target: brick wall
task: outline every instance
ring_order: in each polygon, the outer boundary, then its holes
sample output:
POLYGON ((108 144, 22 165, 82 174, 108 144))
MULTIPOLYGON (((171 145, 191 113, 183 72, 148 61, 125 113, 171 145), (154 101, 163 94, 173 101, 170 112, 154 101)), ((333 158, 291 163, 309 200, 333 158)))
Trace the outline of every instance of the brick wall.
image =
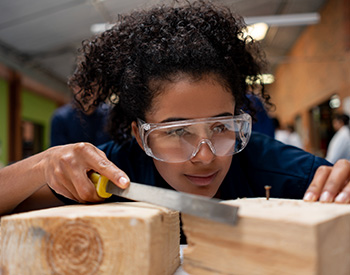
POLYGON ((273 103, 275 103, 277 108, 273 115, 277 115, 283 124, 293 122, 297 115, 301 116, 303 137, 307 150, 312 151, 313 145, 310 136, 310 115, 309 111, 315 106, 327 100, 334 94, 338 94, 342 99, 350 94, 350 0, 329 0, 320 11, 321 19, 320 23, 316 25, 312 25, 306 28, 290 52, 286 59, 277 69, 275 73, 275 83, 268 88, 271 94, 273 103))

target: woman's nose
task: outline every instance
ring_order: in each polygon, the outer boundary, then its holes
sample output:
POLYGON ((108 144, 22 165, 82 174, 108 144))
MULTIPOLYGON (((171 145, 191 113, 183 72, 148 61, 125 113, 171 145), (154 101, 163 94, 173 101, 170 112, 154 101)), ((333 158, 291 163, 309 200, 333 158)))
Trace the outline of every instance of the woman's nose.
POLYGON ((199 144, 195 152, 193 157, 191 159, 192 162, 200 162, 206 164, 210 163, 211 162, 215 159, 215 149, 210 141, 210 140, 205 139, 207 140, 202 140, 199 144))

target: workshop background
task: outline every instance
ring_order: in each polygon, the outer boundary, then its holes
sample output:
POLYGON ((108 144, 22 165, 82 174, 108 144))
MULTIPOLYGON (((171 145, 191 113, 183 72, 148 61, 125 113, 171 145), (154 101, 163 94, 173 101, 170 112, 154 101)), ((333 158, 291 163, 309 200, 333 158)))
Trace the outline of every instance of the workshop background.
MULTIPOLYGON (((75 57, 82 40, 90 37, 103 28, 107 28, 117 15, 138 8, 143 8, 162 1, 130 0, 1 0, 0 5, 0 167, 46 149, 49 145, 50 119, 55 109, 70 101, 71 94, 66 85, 67 78, 74 70, 75 57)), ((261 42, 270 64, 267 73, 266 84, 276 108, 269 115, 279 118, 282 124, 292 123, 301 137, 306 150, 320 156, 324 156, 329 142, 334 132, 331 125, 332 113, 342 111, 350 115, 350 0, 219 0, 213 1, 228 5, 244 16, 248 25, 265 22, 265 32, 261 42)))

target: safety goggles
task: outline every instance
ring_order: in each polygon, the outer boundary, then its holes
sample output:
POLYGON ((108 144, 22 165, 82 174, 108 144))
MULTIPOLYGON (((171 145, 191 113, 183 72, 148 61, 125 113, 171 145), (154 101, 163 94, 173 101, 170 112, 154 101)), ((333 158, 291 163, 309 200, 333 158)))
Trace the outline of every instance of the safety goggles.
POLYGON ((251 118, 249 114, 245 113, 237 116, 226 116, 196 119, 159 123, 146 123, 138 118, 138 125, 144 149, 146 154, 157 160, 166 162, 175 163, 185 162, 196 156, 202 146, 208 146, 214 156, 228 156, 233 155, 243 150, 248 143, 251 133, 251 118))

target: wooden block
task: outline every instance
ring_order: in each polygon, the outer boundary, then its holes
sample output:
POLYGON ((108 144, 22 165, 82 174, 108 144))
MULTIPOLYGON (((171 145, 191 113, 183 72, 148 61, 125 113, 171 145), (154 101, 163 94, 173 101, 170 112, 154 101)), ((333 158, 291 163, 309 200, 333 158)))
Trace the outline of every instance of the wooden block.
POLYGON ((188 247, 184 251, 183 269, 192 275, 221 274, 301 274, 305 275, 312 274, 334 274, 341 275, 350 274, 350 205, 311 203, 304 202, 300 200, 265 199, 243 199, 225 202, 240 207, 238 212, 239 218, 237 226, 233 226, 217 223, 187 215, 182 215, 184 233, 187 235, 188 247))
POLYGON ((179 216, 178 212, 148 204, 136 202, 132 203, 114 203, 95 205, 81 205, 60 207, 6 216, 1 219, 1 259, 0 264, 3 275, 48 274, 150 274, 173 274, 180 264, 179 249, 179 216))

